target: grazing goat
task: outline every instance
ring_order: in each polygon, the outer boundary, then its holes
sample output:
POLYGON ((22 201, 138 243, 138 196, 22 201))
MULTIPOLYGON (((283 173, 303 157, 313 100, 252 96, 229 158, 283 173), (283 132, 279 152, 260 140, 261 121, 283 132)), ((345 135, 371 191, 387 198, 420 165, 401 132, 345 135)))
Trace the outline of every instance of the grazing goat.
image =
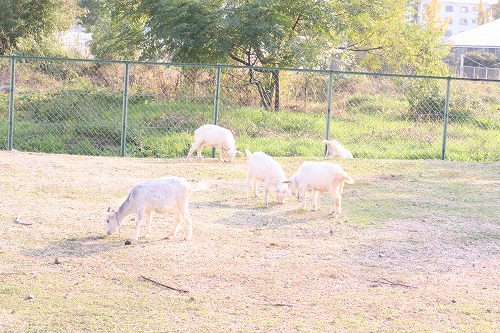
POLYGON ((250 183, 253 179, 253 194, 257 197, 256 186, 257 182, 260 181, 264 183, 265 193, 265 198, 264 203, 268 205, 268 195, 269 189, 274 188, 277 196, 278 203, 282 204, 286 198, 288 189, 288 185, 282 182, 286 180, 286 176, 280 164, 270 156, 262 152, 254 152, 253 154, 247 149, 245 149, 246 154, 249 159, 249 164, 247 170, 247 178, 245 192, 247 199, 248 197, 248 191, 250 183))
POLYGON ((333 200, 334 204, 331 214, 336 218, 341 212, 341 195, 345 181, 350 184, 355 183, 339 165, 326 162, 304 162, 297 171, 290 179, 285 182, 289 184, 290 191, 293 195, 297 195, 297 198, 303 197, 302 209, 306 208, 307 189, 311 188, 313 197, 311 211, 315 211, 317 207, 317 200, 318 192, 329 192, 333 200))
POLYGON ((186 234, 184 240, 190 240, 192 233, 191 217, 188 211, 188 198, 192 189, 191 185, 185 179, 177 177, 166 177, 152 180, 137 184, 130 191, 125 201, 120 205, 116 211, 110 212, 107 218, 107 228, 106 232, 109 236, 118 229, 124 219, 129 215, 135 213, 137 214, 136 227, 132 239, 137 240, 139 236, 141 224, 144 218, 146 219, 146 232, 145 237, 149 237, 151 233, 151 226, 152 212, 160 213, 175 212, 175 222, 172 231, 166 238, 166 240, 176 235, 181 222, 181 218, 187 222, 186 234))
POLYGON ((208 124, 202 126, 195 130, 194 134, 195 140, 190 149, 187 157, 191 160, 194 150, 197 150, 197 156, 200 160, 202 157, 201 153, 204 146, 212 146, 218 148, 218 154, 221 161, 225 160, 223 152, 225 151, 231 163, 232 163, 237 153, 241 153, 236 150, 235 140, 231 131, 222 127, 215 125, 208 124))
POLYGON ((352 153, 341 145, 341 143, 336 140, 330 140, 332 141, 325 140, 321 141, 326 144, 327 148, 326 157, 330 156, 333 157, 338 157, 348 159, 352 159, 353 157, 352 153))

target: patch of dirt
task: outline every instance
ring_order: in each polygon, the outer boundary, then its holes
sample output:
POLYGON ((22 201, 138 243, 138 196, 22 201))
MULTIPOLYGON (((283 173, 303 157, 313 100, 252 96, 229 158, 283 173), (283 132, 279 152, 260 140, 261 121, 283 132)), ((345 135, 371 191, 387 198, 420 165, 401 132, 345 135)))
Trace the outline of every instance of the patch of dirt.
MULTIPOLYGON (((269 205, 264 205, 261 185, 259 198, 245 198, 246 158, 240 157, 232 165, 208 158, 203 161, 57 155, 0 151, 0 222, 0 315, 0 328, 8 332, 41 331, 61 332, 97 330, 135 332, 140 327, 142 331, 215 332, 316 332, 320 331, 363 332, 495 331, 500 323, 500 220, 498 210, 500 163, 455 163, 439 161, 390 161, 357 159, 339 162, 357 183, 344 186, 343 211, 339 219, 329 216, 332 204, 328 194, 320 194, 317 211, 302 210, 294 197, 280 206, 271 194, 269 205), (192 194, 190 208, 194 223, 192 241, 182 241, 184 228, 175 239, 165 240, 174 220, 173 214, 153 216, 151 238, 124 244, 133 232, 135 219, 132 215, 124 221, 119 234, 104 237, 105 211, 120 204, 132 186, 141 181, 168 175, 182 176, 194 183, 209 184, 192 194), (65 313, 56 320, 47 320, 55 313, 65 313), (13 223, 16 217, 30 224, 13 223)), ((292 174, 303 160, 296 158, 279 158, 287 174, 292 174)))

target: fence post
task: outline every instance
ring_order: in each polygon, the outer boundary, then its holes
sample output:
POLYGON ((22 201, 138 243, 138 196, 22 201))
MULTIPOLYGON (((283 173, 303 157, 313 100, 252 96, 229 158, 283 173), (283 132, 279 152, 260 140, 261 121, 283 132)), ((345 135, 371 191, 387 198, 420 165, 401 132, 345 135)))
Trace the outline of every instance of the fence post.
POLYGON ((446 156, 447 133, 448 125, 449 112, 450 92, 450 87, 451 79, 450 76, 447 80, 446 93, 446 97, 444 109, 444 124, 443 133, 442 152, 441 159, 444 160, 446 156))
POLYGON ((130 67, 130 63, 125 63, 124 86, 123 96, 122 109, 122 124, 121 133, 120 152, 120 156, 123 157, 125 156, 126 138, 127 121, 128 105, 128 95, 129 81, 130 67))
MULTIPOLYGON (((326 130, 325 139, 329 141, 330 123, 331 112, 332 100, 333 78, 333 73, 331 72, 329 73, 328 92, 327 110, 326 123, 326 130)), ((325 151, 324 153, 326 157, 327 151, 327 147, 325 144, 325 151)))
POLYGON ((9 121, 8 126, 8 146, 7 148, 10 152, 13 148, 13 137, 14 115, 14 98, 15 88, 16 66, 16 55, 12 55, 9 60, 10 64, 10 77, 9 100, 9 104, 8 117, 9 121))
MULTIPOLYGON (((218 112, 219 108, 220 88, 220 83, 221 67, 219 64, 216 69, 216 88, 214 96, 214 124, 217 125, 218 123, 218 112)), ((214 158, 216 154, 216 149, 214 146, 212 149, 212 158, 214 158)))

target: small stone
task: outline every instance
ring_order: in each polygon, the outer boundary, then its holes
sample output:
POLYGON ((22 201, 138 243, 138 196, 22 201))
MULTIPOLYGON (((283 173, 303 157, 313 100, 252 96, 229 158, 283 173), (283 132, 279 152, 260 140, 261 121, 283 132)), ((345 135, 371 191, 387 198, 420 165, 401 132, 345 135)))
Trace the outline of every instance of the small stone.
POLYGON ((125 243, 125 245, 130 245, 133 243, 129 240, 126 240, 125 243))

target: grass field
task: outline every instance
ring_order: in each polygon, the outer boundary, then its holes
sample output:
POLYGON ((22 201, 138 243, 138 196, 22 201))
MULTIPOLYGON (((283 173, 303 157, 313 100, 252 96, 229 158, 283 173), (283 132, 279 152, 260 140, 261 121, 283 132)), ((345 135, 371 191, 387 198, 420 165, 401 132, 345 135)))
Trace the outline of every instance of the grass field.
MULTIPOLYGON (((13 148, 20 151, 99 156, 119 156, 122 146, 122 95, 114 93, 86 93, 79 91, 69 91, 55 94, 31 93, 17 97, 12 138, 13 148)), ((444 132, 443 115, 432 113, 434 107, 428 106, 427 113, 414 115, 406 102, 401 102, 401 97, 365 94, 337 100, 329 119, 329 138, 338 140, 352 151, 355 157, 374 159, 438 159, 442 156, 444 132)), ((283 110, 279 112, 266 111, 260 107, 228 106, 222 105, 218 112, 218 124, 231 130, 240 149, 261 150, 273 156, 287 157, 294 156, 308 157, 321 156, 325 150, 321 141, 326 138, 327 118, 325 105, 319 105, 313 110, 308 112, 299 109, 283 110)), ((131 96, 127 114, 123 149, 126 156, 143 157, 176 158, 186 156, 191 144, 194 130, 203 124, 214 122, 213 103, 158 101, 139 96, 131 96)), ((447 130, 445 159, 456 161, 492 162, 500 160, 500 128, 499 101, 495 101, 480 108, 471 102, 460 104, 451 109, 447 130)), ((0 144, 7 148, 9 128, 7 94, 0 94, 0 144)), ((478 97, 473 100, 480 104, 478 97)))
MULTIPOLYGON (((0 151, 0 222, 0 331, 5 332, 498 332, 500 318, 500 163, 472 163, 431 160, 386 160, 354 159, 339 162, 357 183, 344 187, 342 216, 335 219, 328 215, 331 205, 327 194, 319 196, 319 209, 315 212, 301 210, 296 199, 289 199, 282 205, 276 204, 273 195, 269 206, 263 205, 263 197, 244 199, 246 158, 239 156, 233 164, 223 164, 213 159, 189 162, 185 159, 129 158, 42 154, 0 151), (152 237, 126 246, 124 242, 133 232, 133 215, 124 222, 119 235, 104 236, 105 211, 120 204, 131 187, 137 182, 166 175, 182 176, 194 183, 205 182, 209 188, 192 193, 190 208, 194 223, 192 241, 182 241, 183 228, 179 237, 167 241, 163 239, 170 230, 174 215, 154 216, 152 237)), ((305 158, 278 158, 289 176, 305 158)))

